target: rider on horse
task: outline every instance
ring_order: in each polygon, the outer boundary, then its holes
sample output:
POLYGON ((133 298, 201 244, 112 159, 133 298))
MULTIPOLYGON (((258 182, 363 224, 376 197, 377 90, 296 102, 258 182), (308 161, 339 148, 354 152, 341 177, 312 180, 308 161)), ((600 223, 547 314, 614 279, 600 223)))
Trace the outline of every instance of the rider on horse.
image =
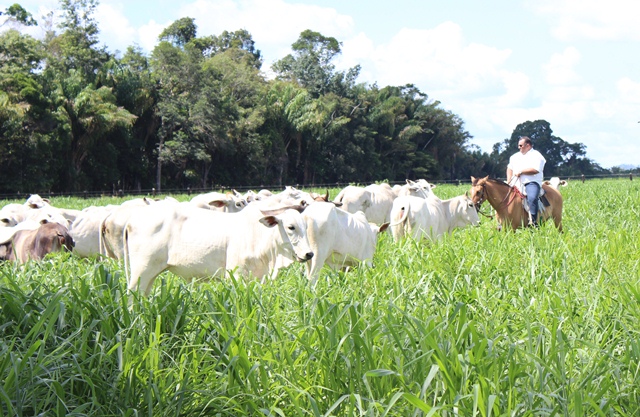
POLYGON ((516 186, 525 194, 526 194, 532 225, 537 226, 539 209, 538 206, 538 201, 543 179, 543 171, 546 160, 537 150, 533 149, 532 143, 529 137, 525 136, 520 136, 518 144, 519 152, 511 156, 507 168, 507 183, 516 186))

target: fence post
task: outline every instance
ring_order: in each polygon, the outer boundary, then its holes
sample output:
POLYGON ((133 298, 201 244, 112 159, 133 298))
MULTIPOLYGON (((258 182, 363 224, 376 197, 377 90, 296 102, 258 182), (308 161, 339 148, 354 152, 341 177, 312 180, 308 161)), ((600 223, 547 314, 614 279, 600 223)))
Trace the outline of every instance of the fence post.
POLYGON ((583 173, 581 176, 582 183, 586 182, 585 181, 585 177, 583 173))

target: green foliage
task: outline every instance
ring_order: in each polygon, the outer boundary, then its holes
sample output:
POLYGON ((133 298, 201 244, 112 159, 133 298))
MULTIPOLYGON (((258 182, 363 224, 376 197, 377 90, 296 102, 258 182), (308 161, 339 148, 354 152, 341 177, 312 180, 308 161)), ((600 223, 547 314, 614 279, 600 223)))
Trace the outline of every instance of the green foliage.
POLYGON ((27 26, 37 26, 37 22, 33 18, 31 13, 24 9, 21 5, 15 3, 10 6, 3 12, 0 12, 0 16, 6 15, 8 19, 3 22, 1 26, 5 24, 9 21, 13 21, 21 24, 27 26))
POLYGON ((272 68, 278 75, 280 79, 292 81, 299 84, 309 91, 315 97, 330 92, 335 67, 331 62, 335 56, 341 53, 340 44, 335 38, 323 36, 322 34, 307 29, 301 33, 297 41, 292 44, 293 53, 273 64, 272 68))
POLYGON ((162 31, 158 38, 161 41, 167 41, 178 47, 182 47, 195 38, 197 31, 197 25, 195 25, 193 18, 185 17, 177 20, 162 31))
MULTIPOLYGON (((348 182, 403 181, 407 178, 456 179, 487 175, 502 177, 514 138, 525 133, 533 137, 548 160, 546 175, 574 176, 601 173, 602 169, 586 158, 583 144, 570 144, 553 135, 547 121, 527 122, 515 128, 512 138, 496 145, 491 156, 468 143, 472 136, 465 130, 464 121, 413 85, 383 87, 357 83, 360 66, 337 72, 333 61, 341 51, 340 41, 311 30, 304 30, 292 46, 292 53, 274 64, 276 79, 268 80, 260 70, 263 60, 250 33, 243 29, 199 37, 194 18, 180 18, 164 30, 150 57, 132 45, 121 58, 98 46, 99 28, 94 17, 98 0, 62 0, 60 4, 62 18, 56 32, 48 27, 43 42, 10 29, 0 34, 0 158, 7 175, 0 179, 0 192, 65 192, 176 188, 206 188, 222 186, 257 186, 348 182)), ((16 7, 11 14, 24 16, 16 7)))
MULTIPOLYGON (((640 197, 639 184, 626 180, 592 180, 563 187, 565 233, 558 233, 550 223, 534 231, 496 232, 496 220, 483 219, 480 227, 457 230, 436 244, 407 240, 394 244, 387 233, 380 239, 372 268, 360 267, 347 272, 323 271, 315 290, 310 289, 301 264, 292 265, 271 282, 261 284, 232 276, 221 281, 189 283, 168 273, 160 275, 149 298, 127 292, 122 266, 112 260, 78 259, 68 254, 55 254, 23 268, 0 264, 0 411, 4 415, 128 415, 427 416, 598 415, 631 417, 640 413, 640 383, 638 379, 640 299, 640 229, 634 204, 640 197)), ((53 204, 72 208, 118 202, 111 200, 56 199, 53 204)), ((467 186, 437 185, 436 194, 446 199, 463 193, 467 186)))

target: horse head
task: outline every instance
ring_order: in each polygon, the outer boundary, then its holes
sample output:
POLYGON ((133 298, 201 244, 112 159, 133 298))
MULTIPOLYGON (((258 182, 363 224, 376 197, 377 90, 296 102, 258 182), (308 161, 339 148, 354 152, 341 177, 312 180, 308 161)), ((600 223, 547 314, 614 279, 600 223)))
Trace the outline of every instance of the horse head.
POLYGON ((470 198, 474 204, 477 211, 480 211, 480 207, 486 199, 486 188, 485 186, 489 176, 482 178, 476 178, 471 176, 472 185, 470 191, 470 198))

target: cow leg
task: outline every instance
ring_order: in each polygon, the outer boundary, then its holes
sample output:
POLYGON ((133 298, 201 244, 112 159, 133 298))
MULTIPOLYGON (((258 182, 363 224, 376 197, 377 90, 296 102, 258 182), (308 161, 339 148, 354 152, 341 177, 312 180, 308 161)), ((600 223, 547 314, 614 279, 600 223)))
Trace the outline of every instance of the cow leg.
POLYGON ((141 260, 131 260, 131 276, 128 287, 129 291, 138 290, 148 296, 150 293, 156 277, 165 270, 167 269, 166 263, 157 262, 157 263, 152 260, 145 262, 138 262, 141 260))
POLYGON ((149 296, 155 277, 168 268, 168 248, 160 242, 151 242, 147 239, 142 239, 139 243, 136 238, 131 238, 129 234, 129 230, 125 229, 124 236, 124 247, 125 271, 128 265, 129 273, 128 287, 129 291, 138 290, 149 296))

